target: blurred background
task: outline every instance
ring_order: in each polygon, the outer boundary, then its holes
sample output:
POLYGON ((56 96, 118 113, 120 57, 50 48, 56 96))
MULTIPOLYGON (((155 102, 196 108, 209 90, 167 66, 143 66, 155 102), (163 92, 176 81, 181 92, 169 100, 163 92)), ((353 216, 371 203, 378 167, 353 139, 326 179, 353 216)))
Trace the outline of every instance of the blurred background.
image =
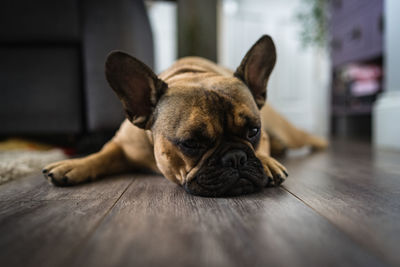
POLYGON ((72 153, 87 153, 97 149, 112 136, 124 117, 120 103, 106 82, 104 75, 104 60, 111 50, 125 50, 150 66, 158 73, 164 70, 177 58, 192 55, 205 57, 234 70, 250 46, 263 34, 270 34, 276 43, 278 58, 268 89, 268 102, 298 127, 322 136, 366 141, 379 147, 400 149, 400 76, 400 55, 397 50, 400 45, 399 21, 400 1, 394 0, 189 0, 182 1, 102 0, 35 0, 2 0, 0 13, 0 138, 4 141, 14 137, 56 144, 70 149, 72 153))

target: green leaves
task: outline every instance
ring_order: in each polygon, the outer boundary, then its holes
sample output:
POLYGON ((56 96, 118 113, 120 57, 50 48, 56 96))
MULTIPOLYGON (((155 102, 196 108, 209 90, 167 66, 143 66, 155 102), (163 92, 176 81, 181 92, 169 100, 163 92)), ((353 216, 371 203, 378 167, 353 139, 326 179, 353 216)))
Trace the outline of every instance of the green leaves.
POLYGON ((300 35, 301 40, 304 47, 314 46, 325 47, 327 40, 327 16, 328 0, 302 0, 300 11, 296 14, 296 18, 302 26, 301 30, 300 35))

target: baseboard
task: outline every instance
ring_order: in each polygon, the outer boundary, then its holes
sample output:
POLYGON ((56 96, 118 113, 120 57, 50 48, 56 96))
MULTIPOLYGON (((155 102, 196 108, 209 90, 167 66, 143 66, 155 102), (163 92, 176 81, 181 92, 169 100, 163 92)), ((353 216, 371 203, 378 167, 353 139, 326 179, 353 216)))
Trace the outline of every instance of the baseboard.
POLYGON ((400 90, 398 91, 389 91, 384 93, 379 97, 374 106, 372 115, 373 129, 373 142, 376 147, 381 148, 386 148, 391 149, 400 150, 400 90))

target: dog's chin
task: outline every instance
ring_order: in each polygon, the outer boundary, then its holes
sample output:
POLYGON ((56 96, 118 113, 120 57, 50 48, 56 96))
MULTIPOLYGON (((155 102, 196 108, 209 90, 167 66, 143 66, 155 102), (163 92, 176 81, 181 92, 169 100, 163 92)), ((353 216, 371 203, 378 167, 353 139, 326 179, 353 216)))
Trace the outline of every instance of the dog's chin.
POLYGON ((224 168, 218 167, 210 168, 210 167, 202 169, 195 177, 183 185, 185 190, 189 193, 194 195, 206 197, 225 197, 243 195, 257 192, 264 188, 268 182, 268 179, 263 170, 261 163, 257 161, 258 162, 249 163, 246 167, 239 170, 232 168, 224 168))

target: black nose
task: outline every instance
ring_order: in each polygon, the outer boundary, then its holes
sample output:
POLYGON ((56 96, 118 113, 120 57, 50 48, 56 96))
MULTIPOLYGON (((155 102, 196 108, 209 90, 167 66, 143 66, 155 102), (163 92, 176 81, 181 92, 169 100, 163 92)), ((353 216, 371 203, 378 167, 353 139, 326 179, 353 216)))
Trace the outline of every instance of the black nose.
POLYGON ((230 150, 221 158, 221 162, 223 167, 229 167, 238 168, 244 166, 247 161, 247 157, 246 153, 240 150, 230 150))

